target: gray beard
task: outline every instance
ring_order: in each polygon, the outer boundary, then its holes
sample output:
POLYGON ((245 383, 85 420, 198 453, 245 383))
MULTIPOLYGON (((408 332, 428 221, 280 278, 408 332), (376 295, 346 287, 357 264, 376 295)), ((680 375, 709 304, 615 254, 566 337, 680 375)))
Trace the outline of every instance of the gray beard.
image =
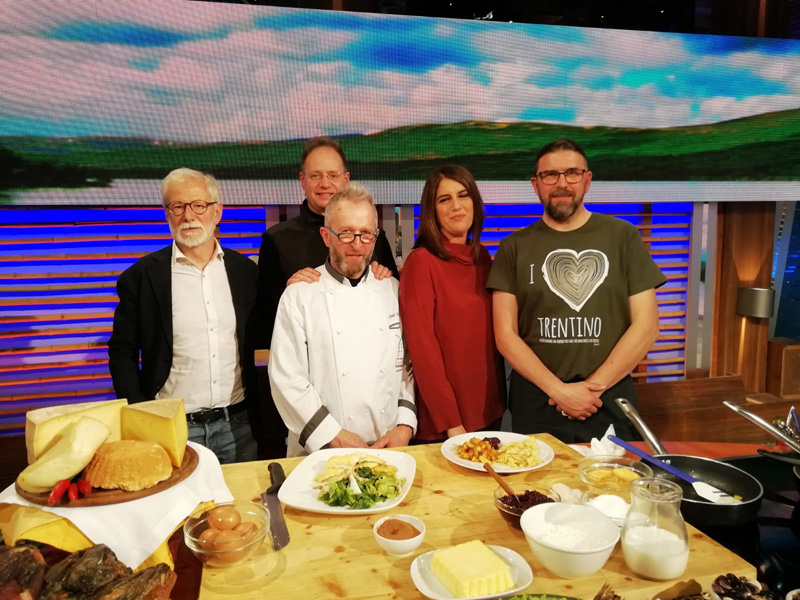
MULTIPOLYGON (((582 203, 582 199, 576 201, 575 197, 569 197, 572 202, 566 206, 557 206, 553 203, 553 199, 549 200, 548 203, 544 203, 544 210, 547 215, 555 221, 561 223, 565 222, 574 215, 577 210, 582 203)), ((561 196, 565 198, 569 196, 561 196)))

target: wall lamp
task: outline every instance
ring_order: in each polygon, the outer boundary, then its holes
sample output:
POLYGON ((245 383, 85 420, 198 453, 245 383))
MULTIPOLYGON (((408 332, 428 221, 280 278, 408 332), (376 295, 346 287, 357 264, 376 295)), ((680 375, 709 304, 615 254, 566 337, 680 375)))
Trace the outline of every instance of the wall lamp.
POLYGON ((736 310, 737 314, 748 317, 761 318, 769 318, 773 316, 774 306, 775 290, 767 288, 745 287, 739 287, 737 291, 737 299, 736 310))

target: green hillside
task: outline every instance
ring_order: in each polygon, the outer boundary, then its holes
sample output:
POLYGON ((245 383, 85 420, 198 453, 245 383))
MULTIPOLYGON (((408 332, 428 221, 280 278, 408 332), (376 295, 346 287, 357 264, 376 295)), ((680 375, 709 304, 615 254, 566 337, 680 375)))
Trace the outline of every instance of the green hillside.
MULTIPOLYGON (((359 179, 415 180, 424 178, 435 166, 451 162, 463 165, 481 180, 516 180, 530 178, 534 153, 544 144, 559 137, 572 137, 586 148, 596 180, 675 181, 800 180, 800 108, 708 125, 660 129, 562 126, 528 122, 514 123, 465 122, 453 124, 425 124, 396 128, 369 135, 341 138, 352 175, 359 179)), ((5 138, 0 143, 26 162, 52 165, 56 174, 64 168, 77 168, 100 182, 118 178, 161 178, 170 169, 187 165, 227 179, 292 179, 297 176, 303 141, 194 145, 161 143, 140 139, 89 138, 70 140, 58 138, 5 138)))

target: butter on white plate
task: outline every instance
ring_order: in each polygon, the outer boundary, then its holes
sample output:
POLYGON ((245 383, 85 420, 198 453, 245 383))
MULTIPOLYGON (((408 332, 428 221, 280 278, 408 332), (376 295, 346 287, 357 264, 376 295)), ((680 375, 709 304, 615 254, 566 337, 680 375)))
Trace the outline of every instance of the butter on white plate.
MULTIPOLYGON (((457 598, 433 572, 433 563, 434 555, 440 550, 434 550, 418 556, 412 563, 410 570, 412 580, 419 592, 432 600, 453 600, 457 598)), ((533 580, 533 573, 529 565, 522 556, 510 549, 503 547, 491 545, 486 546, 509 566, 512 583, 512 588, 497 593, 477 596, 470 596, 465 600, 485 600, 507 596, 511 596, 527 588, 533 580)))

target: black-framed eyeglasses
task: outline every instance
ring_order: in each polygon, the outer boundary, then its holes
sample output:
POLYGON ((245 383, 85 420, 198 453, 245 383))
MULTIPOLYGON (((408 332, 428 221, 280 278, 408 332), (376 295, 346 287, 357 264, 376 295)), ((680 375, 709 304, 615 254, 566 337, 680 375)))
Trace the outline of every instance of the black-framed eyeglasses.
POLYGON ((197 215, 202 215, 207 211, 208 207, 218 203, 214 202, 194 201, 190 203, 183 203, 175 202, 164 206, 173 216, 180 216, 184 214, 187 206, 191 207, 191 210, 197 215))
POLYGON ((340 242, 345 244, 352 243, 358 236, 363 244, 371 244, 375 242, 378 236, 379 230, 374 233, 362 233, 356 234, 349 232, 338 233, 328 227, 325 228, 338 238, 340 242))
POLYGON ((564 175, 565 181, 571 184, 579 183, 583 178, 588 169, 582 169, 572 168, 564 171, 558 171, 552 170, 539 172, 537 176, 544 184, 551 185, 557 183, 561 175, 564 175))
POLYGON ((344 172, 334 171, 324 173, 322 172, 314 172, 307 175, 307 177, 313 181, 318 182, 322 180, 324 176, 331 182, 337 182, 344 176, 344 172))

